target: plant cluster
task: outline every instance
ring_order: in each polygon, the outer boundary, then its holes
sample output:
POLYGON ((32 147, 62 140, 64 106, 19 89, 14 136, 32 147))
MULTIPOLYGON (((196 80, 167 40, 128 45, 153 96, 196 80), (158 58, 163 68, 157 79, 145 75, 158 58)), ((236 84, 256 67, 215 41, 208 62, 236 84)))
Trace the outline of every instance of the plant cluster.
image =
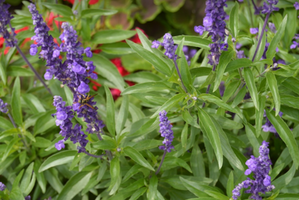
MULTIPOLYGON (((299 116, 298 39, 297 28, 299 3, 294 0, 265 0, 261 2, 251 1, 206 0, 205 14, 202 25, 195 25, 193 35, 176 35, 168 32, 161 38, 149 38, 142 29, 125 30, 103 25, 121 12, 120 7, 115 6, 117 2, 67 0, 73 7, 55 2, 23 2, 24 7, 13 15, 9 11, 9 5, 0 0, 0 131, 0 199, 7 200, 49 200, 94 199, 117 200, 122 199, 139 200, 143 199, 200 200, 274 199, 283 200, 299 199, 299 125, 298 120, 299 116)), ((189 2, 182 1, 172 4, 167 1, 155 0, 153 4, 160 10, 163 6, 173 12, 189 2)), ((147 19, 140 10, 138 20, 147 19)), ((137 1, 137 5, 143 5, 144 1, 137 1)), ((133 11, 135 1, 129 8, 133 11)))

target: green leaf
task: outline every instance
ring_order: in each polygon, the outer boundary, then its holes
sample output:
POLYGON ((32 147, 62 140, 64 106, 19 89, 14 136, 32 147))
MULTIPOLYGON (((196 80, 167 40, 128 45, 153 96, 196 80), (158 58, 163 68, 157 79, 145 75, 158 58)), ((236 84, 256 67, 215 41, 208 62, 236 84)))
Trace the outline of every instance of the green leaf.
POLYGON ((274 191, 277 191, 283 188, 291 182, 295 174, 296 170, 296 166, 295 161, 292 166, 289 170, 288 172, 283 175, 282 175, 276 179, 272 182, 272 185, 276 186, 275 187, 274 191))
POLYGON ((183 148, 186 149, 187 142, 188 132, 188 123, 186 123, 182 131, 181 138, 181 143, 183 148))
POLYGON ((99 47, 102 51, 108 54, 131 54, 135 52, 130 48, 130 46, 129 45, 123 42, 117 42, 109 44, 104 44, 99 47))
POLYGON ((22 68, 23 67, 10 66, 12 67, 8 67, 7 71, 7 75, 10 76, 14 76, 12 77, 19 76, 35 76, 35 75, 30 69, 22 68))
POLYGON ((23 120, 22 117, 21 100, 20 96, 21 94, 20 84, 20 80, 18 76, 15 80, 15 81, 12 92, 11 106, 12 112, 12 116, 14 120, 19 126, 21 125, 23 120))
POLYGON ((81 14, 81 18, 84 18, 96 16, 107 16, 112 15, 118 12, 117 10, 113 10, 101 9, 84 9, 83 11, 82 9, 80 16, 81 14))
POLYGON ((297 94, 299 94, 299 87, 296 86, 299 85, 299 81, 298 79, 293 77, 288 77, 290 78, 285 79, 284 83, 283 81, 282 84, 283 86, 291 90, 297 94))
POLYGON ((57 198, 57 200, 70 200, 74 197, 86 186, 90 179, 92 174, 92 172, 88 172, 82 171, 84 172, 80 172, 71 177, 65 185, 57 198))
POLYGON ((65 164, 68 163, 73 160, 77 152, 78 151, 70 150, 66 150, 59 152, 47 158, 41 165, 39 169, 39 173, 44 171, 52 167, 65 164))
MULTIPOLYGON (((261 58, 264 52, 266 41, 266 34, 264 33, 261 40, 259 48, 257 51, 255 59, 252 61, 259 61, 261 58)), ((258 18, 259 22, 259 32, 258 34, 260 37, 262 29, 264 22, 261 18, 258 18)), ((256 41, 256 42, 252 48, 255 50, 253 51, 255 51, 257 47, 258 41, 256 41)))
POLYGON ((230 13, 229 24, 230 29, 231 33, 234 38, 237 38, 237 36, 239 29, 239 14, 238 16, 239 8, 239 3, 237 2, 235 2, 235 4, 230 13))
POLYGON ((12 152, 11 153, 12 149, 14 152, 15 150, 13 150, 13 148, 15 144, 19 141, 19 138, 16 138, 12 140, 8 143, 6 148, 4 152, 1 157, 2 157, 1 160, 1 162, 5 161, 6 159, 12 152))
POLYGON ((299 97, 295 97, 291 95, 282 94, 281 97, 281 103, 284 105, 286 105, 293 108, 299 109, 299 105, 298 103, 299 97))
POLYGON ((154 50, 151 48, 152 44, 148 39, 146 35, 139 29, 135 29, 137 30, 137 33, 143 47, 148 50, 154 50))
POLYGON ((172 156, 166 156, 163 162, 163 164, 161 168, 161 171, 165 171, 173 168, 177 168, 179 166, 185 169, 191 173, 192 173, 192 171, 190 167, 187 163, 187 162, 180 158, 179 158, 172 156))
POLYGON ((0 128, 4 130, 10 129, 14 128, 11 122, 7 119, 1 116, 0 117, 0 128))
POLYGON ((136 33, 136 31, 126 30, 102 30, 97 32, 93 35, 93 39, 92 42, 96 44, 100 43, 101 44, 113 43, 116 42, 124 40, 129 38, 135 35, 136 33))
POLYGON ((134 161, 140 165, 150 170, 155 171, 154 169, 142 155, 143 154, 141 154, 133 148, 128 146, 124 148, 124 151, 123 149, 125 155, 129 157, 134 161))
POLYGON ((122 91, 124 90, 125 84, 125 83, 122 77, 118 71, 115 65, 109 60, 105 57, 99 54, 94 54, 92 58, 86 58, 86 60, 93 61, 96 67, 95 71, 99 74, 105 78, 116 88, 122 91))
POLYGON ((181 41, 181 42, 178 47, 176 52, 178 52, 179 58, 180 56, 179 62, 177 62, 180 66, 181 76, 182 80, 181 80, 184 84, 187 90, 187 91, 191 92, 192 88, 191 86, 192 84, 192 78, 189 70, 189 66, 184 53, 182 49, 183 49, 184 37, 181 41))
POLYGON ((233 108, 229 105, 223 102, 222 100, 215 96, 214 95, 202 93, 202 94, 199 95, 198 98, 204 100, 204 101, 208 101, 214 103, 220 107, 224 108, 224 109, 238 114, 239 113, 238 110, 233 108))
POLYGON ((53 189, 59 193, 62 191, 63 187, 63 186, 61 182, 58 177, 58 172, 54 168, 50 168, 50 169, 45 171, 44 174, 47 181, 52 187, 53 189))
POLYGON ((220 126, 220 124, 213 118, 210 119, 213 121, 214 127, 215 127, 217 131, 216 133, 219 133, 219 137, 221 142, 221 146, 223 153, 223 154, 231 164, 232 165, 233 165, 239 169, 242 170, 244 170, 244 166, 243 166, 241 161, 238 158, 232 148, 229 142, 229 140, 226 134, 222 129, 220 126))
MULTIPOLYGON (((195 181, 188 180, 182 177, 180 177, 180 179, 183 184, 188 190, 194 194, 199 197, 203 197, 203 193, 205 193, 209 195, 211 200, 213 199, 222 200, 229 200, 229 197, 228 197, 221 193, 214 187, 208 186, 201 183, 199 183, 195 181)), ((205 195, 204 197, 206 197, 205 195)))
POLYGON ((20 189, 24 192, 25 190, 28 186, 30 182, 32 175, 33 168, 34 164, 34 162, 32 162, 27 168, 23 177, 20 185, 20 189))
POLYGON ((156 199, 158 182, 158 177, 157 179, 156 175, 153 175, 150 180, 149 187, 147 194, 147 199, 151 200, 155 200, 156 199))
POLYGON ((182 35, 180 36, 174 36, 173 39, 175 44, 179 44, 183 38, 185 38, 184 45, 194 47, 198 47, 203 49, 210 50, 209 44, 213 43, 210 40, 201 38, 202 37, 196 36, 182 35))
POLYGON ((244 71, 244 78, 252 99, 255 106, 258 111, 259 109, 259 101, 258 94, 254 79, 253 74, 250 68, 245 68, 244 71))
POLYGON ((162 144, 161 140, 148 139, 144 139, 146 140, 139 141, 135 144, 132 147, 138 151, 140 151, 148 149, 152 149, 158 147, 159 145, 163 145, 162 144))
POLYGON ((215 92, 218 88, 222 80, 224 72, 228 64, 231 60, 234 54, 234 50, 233 52, 231 48, 229 51, 223 51, 219 59, 219 63, 216 69, 216 80, 214 86, 213 92, 215 92))
POLYGON ((120 94, 124 95, 138 93, 146 93, 154 91, 156 91, 168 93, 170 90, 170 88, 163 82, 145 82, 147 83, 142 83, 134 85, 130 87, 128 87, 120 94))
POLYGON ((122 64, 127 71, 132 72, 139 71, 135 73, 127 75, 124 77, 127 81, 128 80, 139 83, 143 82, 154 81, 150 79, 161 80, 161 78, 155 74, 153 74, 147 71, 148 70, 152 70, 152 65, 147 61, 142 58, 136 53, 130 53, 132 54, 123 55, 121 58, 121 60, 122 64), (140 76, 144 76, 145 79, 138 79, 140 76), (133 80, 136 78, 137 80, 133 80))
POLYGON ((48 8, 52 11, 65 17, 68 17, 73 16, 73 13, 71 8, 67 6, 62 4, 48 3, 42 3, 42 5, 48 8))
POLYGON ((272 94, 273 99, 275 106, 275 115, 277 116, 280 110, 280 97, 278 87, 277 81, 274 74, 273 75, 272 71, 268 71, 266 74, 266 77, 268 85, 272 94))
POLYGON ((24 169, 23 169, 14 180, 10 194, 10 199, 15 200, 20 200, 24 198, 22 194, 22 192, 20 188, 19 187, 19 183, 23 175, 24 171, 24 169))
POLYGON ((233 195, 232 192, 235 187, 234 180, 234 176, 233 171, 231 171, 227 180, 226 191, 227 196, 231 196, 233 195))
POLYGON ((201 150, 200 150, 198 145, 194 145, 192 151, 190 159, 190 163, 193 174, 195 177, 199 177, 204 178, 205 176, 205 167, 203 157, 201 150))
POLYGON ((53 110, 51 110, 45 113, 41 116, 38 119, 35 124, 34 129, 34 135, 38 134, 46 131, 54 126, 56 126, 55 122, 56 118, 55 120, 56 117, 52 117, 51 114, 53 114, 57 112, 53 110))
POLYGON ((225 72, 228 72, 233 71, 240 68, 244 68, 249 66, 252 65, 252 61, 247 58, 240 58, 242 59, 237 59, 230 62, 228 64, 225 70, 225 72))
POLYGON ((96 149, 107 150, 111 150, 115 149, 117 145, 116 144, 115 140, 109 137, 110 136, 102 135, 103 140, 100 140, 95 143, 92 143, 92 147, 96 149))
POLYGON ((0 67, 0 76, 5 86, 7 83, 7 74, 6 70, 7 72, 7 67, 6 60, 4 56, 4 53, 1 54, 0 67))
POLYGON ((167 64, 164 62, 163 61, 161 58, 150 51, 145 49, 141 46, 137 44, 133 43, 135 42, 129 41, 127 39, 127 42, 132 49, 139 55, 149 62, 154 66, 156 70, 170 77, 171 75, 171 71, 167 64))
POLYGON ((267 117, 274 126, 279 135, 286 145, 289 151, 294 163, 296 167, 297 168, 299 164, 299 151, 298 146, 293 134, 290 130, 287 124, 282 120, 280 116, 274 116, 273 111, 271 112, 270 113, 267 109, 266 111, 267 117))
POLYGON ((129 200, 136 200, 146 192, 147 188, 145 187, 143 187, 139 189, 135 192, 134 193, 130 198, 129 200))
POLYGON ((261 133, 262 125, 264 117, 264 111, 266 99, 265 96, 260 96, 260 103, 259 105, 260 107, 258 111, 256 109, 255 114, 255 123, 256 137, 259 137, 261 133))
POLYGON ((119 135, 126 122, 128 117, 129 101, 129 97, 126 95, 124 95, 122 99, 122 103, 118 114, 117 117, 116 122, 117 120, 116 127, 116 133, 119 135))
POLYGON ((107 123, 106 123, 109 133, 113 136, 115 136, 115 112, 114 101, 111 93, 108 87, 106 86, 104 86, 106 95, 106 113, 107 118, 106 119, 107 123))
POLYGON ((111 162, 110 167, 110 171, 111 181, 108 190, 112 190, 109 193, 109 195, 111 195, 115 194, 119 187, 121 182, 120 166, 120 162, 118 158, 119 157, 114 157, 111 162))
POLYGON ((258 155, 260 144, 260 143, 257 138, 255 133, 254 132, 255 129, 254 128, 251 124, 246 124, 245 127, 246 134, 249 141, 253 148, 253 151, 255 155, 258 155))
POLYGON ((29 106, 33 113, 45 112, 46 111, 41 103, 37 97, 29 93, 25 93, 27 94, 23 94, 22 97, 28 106, 29 106))
MULTIPOLYGON (((289 48, 293 38, 296 32, 297 22, 293 19, 297 19, 297 10, 295 10, 293 6, 291 8, 287 8, 285 9, 285 13, 287 16, 287 28, 284 29, 284 33, 285 33, 283 38, 284 46, 285 48, 289 48)), ((278 27, 277 25, 276 27, 278 27)))
POLYGON ((187 95, 185 94, 180 93, 176 95, 175 95, 165 102, 151 117, 152 118, 157 117, 161 111, 166 110, 164 111, 168 111, 172 108, 176 106, 179 102, 183 100, 183 98, 187 95))
POLYGON ((278 45, 278 44, 282 38, 286 30, 286 25, 288 17, 287 15, 286 15, 280 25, 279 28, 275 34, 275 35, 270 44, 266 53, 266 57, 268 58, 272 58, 274 57, 276 52, 276 48, 278 45))
POLYGON ((200 123, 200 125, 204 130, 207 135, 212 146, 214 150, 218 162, 218 166, 220 170, 221 169, 223 162, 223 154, 221 146, 220 137, 219 137, 217 129, 214 124, 211 118, 208 113, 201 109, 199 109, 198 115, 200 123))
POLYGON ((38 170, 39 169, 41 164, 39 160, 35 162, 34 165, 34 172, 36 175, 36 177, 38 184, 40 187, 43 193, 47 192, 46 191, 46 188, 47 182, 43 173, 44 172, 39 173, 38 170))

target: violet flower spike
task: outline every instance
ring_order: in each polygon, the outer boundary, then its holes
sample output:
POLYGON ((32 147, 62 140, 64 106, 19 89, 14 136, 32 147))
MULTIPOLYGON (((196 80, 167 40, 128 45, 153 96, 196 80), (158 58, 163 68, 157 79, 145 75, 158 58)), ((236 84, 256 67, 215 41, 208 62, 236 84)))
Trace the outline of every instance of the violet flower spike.
POLYGON ((262 198, 259 194, 260 192, 263 193, 268 192, 274 189, 275 188, 271 183, 271 178, 269 175, 270 167, 272 163, 269 157, 269 155, 268 142, 263 141, 262 144, 259 149, 260 156, 256 158, 253 155, 248 161, 247 159, 246 164, 249 168, 245 171, 245 175, 249 175, 249 174, 253 173, 253 175, 254 181, 249 178, 236 186, 236 188, 232 191, 234 200, 237 200, 240 195, 240 191, 242 188, 246 188, 250 187, 251 188, 244 192, 253 194, 250 197, 251 199, 262 200, 262 198))
POLYGON ((169 119, 168 121, 167 112, 164 110, 159 113, 160 129, 161 136, 165 138, 163 141, 163 144, 165 145, 159 146, 159 149, 164 150, 164 152, 159 166, 155 174, 157 175, 158 174, 160 170, 167 152, 172 152, 170 151, 175 148, 172 146, 172 142, 174 138, 172 128, 172 124, 171 126, 169 119))
POLYGON ((6 187, 5 184, 4 185, 1 181, 0 184, 0 191, 4 191, 6 187))
POLYGON ((1 100, 0 98, 0 112, 7 114, 8 112, 7 104, 8 106, 8 104, 3 102, 2 98, 1 100))
POLYGON ((298 10, 299 10, 299 3, 297 2, 295 2, 294 5, 295 9, 298 10))
POLYGON ((226 6, 226 0, 207 0, 206 3, 206 7, 205 11, 206 15, 203 20, 203 26, 195 26, 193 30, 201 35, 202 35, 204 31, 208 31, 211 36, 213 42, 214 43, 209 45, 211 49, 210 52, 212 53, 208 55, 209 60, 209 64, 213 65, 213 66, 218 64, 221 53, 220 51, 226 51, 228 46, 228 45, 224 40, 226 35, 225 30, 226 24, 225 20, 227 15, 226 14, 223 8, 226 6))
POLYGON ((5 40, 6 46, 10 47, 14 47, 17 43, 17 39, 16 41, 15 36, 16 35, 14 31, 15 29, 13 28, 11 29, 12 33, 12 35, 8 32, 7 27, 8 24, 9 26, 10 20, 14 17, 9 13, 8 8, 11 6, 8 4, 4 4, 4 1, 6 0, 0 0, 0 35, 3 35, 3 37, 5 40))
POLYGON ((163 36, 163 42, 161 43, 157 41, 153 41, 152 44, 152 48, 158 48, 159 46, 160 45, 164 47, 165 51, 164 55, 168 57, 169 59, 173 60, 174 63, 183 88, 186 93, 187 93, 187 89, 184 84, 182 80, 181 74, 180 72, 176 61, 178 57, 175 53, 176 50, 178 46, 174 44, 174 42, 171 34, 167 33, 163 36))

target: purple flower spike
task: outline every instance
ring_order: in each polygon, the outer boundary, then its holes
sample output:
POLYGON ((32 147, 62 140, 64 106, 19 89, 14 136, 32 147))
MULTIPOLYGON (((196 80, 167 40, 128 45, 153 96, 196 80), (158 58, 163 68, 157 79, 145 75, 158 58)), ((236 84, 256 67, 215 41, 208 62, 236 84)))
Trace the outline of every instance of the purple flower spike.
POLYGON ((170 152, 172 151, 170 150, 175 148, 171 144, 174 138, 172 129, 172 126, 166 115, 167 115, 167 112, 164 110, 159 113, 160 129, 161 136, 165 138, 163 142, 164 146, 160 146, 159 149, 164 150, 168 151, 166 152, 170 152))
POLYGON ((25 197, 25 200, 31 200, 31 196, 29 195, 25 197))
POLYGON ((259 194, 260 192, 263 193, 268 192, 274 189, 275 188, 271 183, 271 177, 268 175, 270 170, 270 167, 272 163, 269 157, 269 153, 268 144, 270 144, 264 141, 263 140, 262 144, 259 149, 260 156, 256 158, 253 155, 248 161, 247 159, 246 164, 249 168, 245 171, 245 175, 249 175, 249 174, 253 173, 253 175, 254 181, 249 178, 236 186, 236 188, 232 191, 234 200, 237 200, 240 195, 240 191, 242 188, 246 188, 250 187, 250 189, 244 192, 253 194, 250 197, 251 199, 262 200, 262 198, 259 194))
POLYGON ((14 17, 9 13, 8 8, 11 6, 9 5, 4 3, 5 0, 0 0, 0 35, 3 35, 4 40, 5 38, 6 46, 10 47, 14 47, 17 42, 17 41, 14 36, 16 35, 14 31, 14 29, 12 29, 12 36, 11 36, 6 27, 10 22, 10 20, 14 17))
POLYGON ((58 150, 60 150, 64 148, 65 148, 64 140, 62 140, 58 141, 55 145, 55 148, 58 150))
POLYGON ((280 9, 276 7, 273 6, 276 5, 278 2, 278 0, 267 0, 268 2, 269 3, 264 2, 263 7, 262 13, 264 14, 268 14, 274 12, 272 11, 277 11, 280 9))
POLYGON ((0 112, 7 114, 8 113, 7 104, 8 103, 4 103, 2 99, 0 99, 0 112))
POLYGON ((152 42, 152 46, 150 47, 154 48, 158 48, 161 44, 159 41, 155 40, 152 42))
POLYGON ((82 93, 80 94, 85 94, 89 92, 90 90, 89 86, 85 83, 82 81, 78 88, 78 92, 82 93))
POLYGON ((194 29, 195 32, 201 35, 202 35, 205 30, 206 29, 202 26, 195 26, 194 29))
POLYGON ((295 2, 294 5, 295 9, 298 10, 299 10, 299 3, 297 2, 295 2))
POLYGON ((6 187, 1 181, 0 184, 0 191, 4 191, 6 187))
POLYGON ((253 34, 257 34, 259 30, 258 28, 250 28, 250 33, 253 34))
POLYGON ((226 23, 225 20, 226 20, 228 15, 225 13, 224 8, 226 6, 226 0, 207 0, 206 3, 206 7, 205 11, 206 15, 203 20, 203 25, 205 26, 195 26, 193 30, 201 35, 202 35, 204 31, 208 31, 211 36, 213 42, 214 43, 209 45, 211 49, 210 51, 211 53, 212 54, 208 55, 209 60, 209 64, 213 65, 217 65, 218 64, 221 53, 220 51, 226 51, 228 46, 224 41, 227 34, 225 32, 226 23))

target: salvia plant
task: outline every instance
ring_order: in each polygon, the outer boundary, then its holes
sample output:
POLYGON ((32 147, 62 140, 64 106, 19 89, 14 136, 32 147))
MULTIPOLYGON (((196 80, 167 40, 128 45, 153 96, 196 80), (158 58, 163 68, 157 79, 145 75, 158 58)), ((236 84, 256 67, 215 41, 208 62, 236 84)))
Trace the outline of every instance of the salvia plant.
POLYGON ((143 23, 154 19, 164 21, 159 14, 163 10, 167 11, 167 21, 172 21, 170 16, 188 15, 190 6, 196 8, 197 1, 187 0, 174 3, 167 1, 98 1, 94 0, 56 1, 23 1, 22 10, 13 10, 7 2, 0 0, 0 199, 7 200, 95 200, 140 200, 144 199, 197 200, 235 200, 242 199, 299 200, 299 74, 299 34, 297 30, 299 1, 293 0, 240 0, 236 1, 220 0, 206 0, 200 23, 194 24, 199 19, 190 18, 184 25, 173 26, 178 30, 164 33, 160 38, 152 37, 138 27, 129 31, 135 18, 143 23), (176 35, 185 31, 189 34, 176 35), (115 23, 116 19, 125 21, 115 23), (130 25, 117 26, 121 23, 130 25))

